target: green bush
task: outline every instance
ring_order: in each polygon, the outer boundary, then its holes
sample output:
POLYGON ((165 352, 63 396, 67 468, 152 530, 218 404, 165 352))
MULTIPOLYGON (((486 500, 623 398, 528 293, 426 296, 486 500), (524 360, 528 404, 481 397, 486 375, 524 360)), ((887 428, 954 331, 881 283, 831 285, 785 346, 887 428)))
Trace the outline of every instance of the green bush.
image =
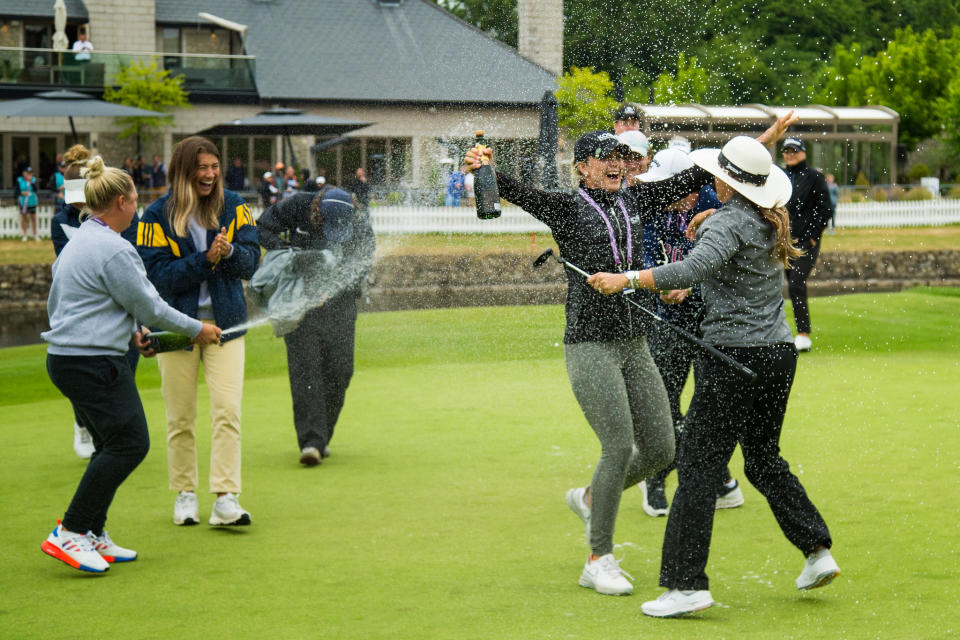
POLYGON ((950 188, 947 192, 945 197, 950 198, 956 199, 960 199, 960 186, 956 186, 950 188))
POLYGON ((888 196, 887 191, 883 188, 878 186, 871 189, 869 195, 869 199, 878 202, 885 202, 888 200, 888 196))
POLYGON ((870 183, 865 174, 862 171, 858 173, 854 184, 859 187, 869 187, 870 183))
POLYGON ((927 164, 922 163, 918 163, 910 167, 907 173, 907 177, 913 182, 918 182, 920 178, 926 177, 930 176, 930 170, 927 164))
POLYGON ((889 201, 898 201, 903 200, 905 196, 907 191, 903 187, 897 186, 893 186, 889 191, 887 195, 889 201))
POLYGON ((906 201, 924 201, 934 199, 932 194, 926 187, 915 187, 906 192, 904 199, 906 201))

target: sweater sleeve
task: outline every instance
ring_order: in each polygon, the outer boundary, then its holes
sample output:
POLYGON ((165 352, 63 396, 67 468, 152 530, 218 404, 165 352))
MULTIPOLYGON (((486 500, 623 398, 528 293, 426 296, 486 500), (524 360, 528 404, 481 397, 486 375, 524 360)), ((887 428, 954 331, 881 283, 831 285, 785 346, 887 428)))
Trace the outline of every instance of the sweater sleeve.
POLYGON ((647 219, 663 212, 667 206, 684 198, 692 193, 699 193, 702 187, 713 183, 714 176, 700 167, 695 166, 666 179, 652 182, 639 182, 628 189, 637 197, 642 218, 647 219))
POLYGON ((569 193, 543 191, 529 186, 501 173, 496 172, 498 187, 502 198, 521 207, 525 211, 552 228, 562 226, 569 221, 576 205, 573 197, 569 193))
POLYGON ((668 290, 688 288, 706 280, 718 271, 723 264, 733 257, 740 245, 740 240, 733 225, 723 220, 724 216, 715 214, 703 223, 694 248, 680 261, 656 267, 652 270, 655 287, 660 290, 668 290))
POLYGON ((261 215, 257 224, 258 241, 264 249, 271 250, 285 248, 290 244, 280 237, 283 233, 295 228, 299 214, 301 213, 302 205, 298 204, 299 198, 288 198, 269 206, 261 215))
POLYGON ((103 268, 103 279, 108 292, 129 314, 142 323, 193 337, 199 334, 203 323, 176 310, 165 302, 148 279, 143 265, 132 246, 117 253, 106 261, 103 268))

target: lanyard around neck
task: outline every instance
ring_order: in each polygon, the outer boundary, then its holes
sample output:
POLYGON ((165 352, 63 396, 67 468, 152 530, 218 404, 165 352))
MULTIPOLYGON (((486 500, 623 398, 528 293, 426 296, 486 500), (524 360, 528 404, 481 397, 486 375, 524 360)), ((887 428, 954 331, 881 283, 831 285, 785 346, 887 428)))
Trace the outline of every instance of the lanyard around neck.
MULTIPOLYGON (((587 193, 582 187, 578 191, 579 195, 597 211, 606 226, 615 263, 619 269, 622 263, 616 241, 616 237, 611 223, 608 217, 603 210, 587 193)), ((627 240, 627 259, 628 267, 632 265, 632 227, 622 197, 618 196, 617 203, 622 211, 626 226, 627 240)))

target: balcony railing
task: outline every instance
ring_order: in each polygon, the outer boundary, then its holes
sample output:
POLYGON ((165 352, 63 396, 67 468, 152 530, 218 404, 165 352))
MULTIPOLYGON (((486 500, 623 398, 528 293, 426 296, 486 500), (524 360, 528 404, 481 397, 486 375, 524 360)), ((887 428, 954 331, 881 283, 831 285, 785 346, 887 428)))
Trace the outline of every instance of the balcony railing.
POLYGON ((156 62, 159 67, 168 70, 171 77, 184 77, 183 88, 189 92, 255 92, 255 58, 251 56, 232 55, 149 53, 92 51, 89 60, 77 60, 73 52, 38 48, 0 47, 0 87, 13 85, 103 89, 114 84, 116 75, 121 69, 135 61, 144 63, 156 62))

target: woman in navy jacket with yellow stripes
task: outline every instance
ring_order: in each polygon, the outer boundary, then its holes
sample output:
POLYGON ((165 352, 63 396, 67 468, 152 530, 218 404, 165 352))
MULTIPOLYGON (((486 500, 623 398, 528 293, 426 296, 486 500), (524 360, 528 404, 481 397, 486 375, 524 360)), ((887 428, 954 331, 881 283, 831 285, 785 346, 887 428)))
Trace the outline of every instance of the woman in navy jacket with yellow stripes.
MULTIPOLYGON (((251 278, 260 260, 256 227, 247 205, 237 194, 223 189, 219 151, 213 143, 201 137, 190 137, 175 145, 169 168, 170 191, 144 211, 138 230, 137 245, 151 281, 169 305, 194 318, 208 320, 225 330, 246 322, 247 314, 242 280, 251 278)), ((195 431, 198 371, 202 361, 210 397, 212 433, 209 490, 217 495, 209 521, 211 525, 249 525, 251 515, 240 506, 237 497, 241 490, 241 405, 244 364, 244 331, 231 334, 218 344, 158 354, 167 419, 168 468, 170 488, 178 493, 174 509, 175 525, 198 524, 198 475, 195 431)))

